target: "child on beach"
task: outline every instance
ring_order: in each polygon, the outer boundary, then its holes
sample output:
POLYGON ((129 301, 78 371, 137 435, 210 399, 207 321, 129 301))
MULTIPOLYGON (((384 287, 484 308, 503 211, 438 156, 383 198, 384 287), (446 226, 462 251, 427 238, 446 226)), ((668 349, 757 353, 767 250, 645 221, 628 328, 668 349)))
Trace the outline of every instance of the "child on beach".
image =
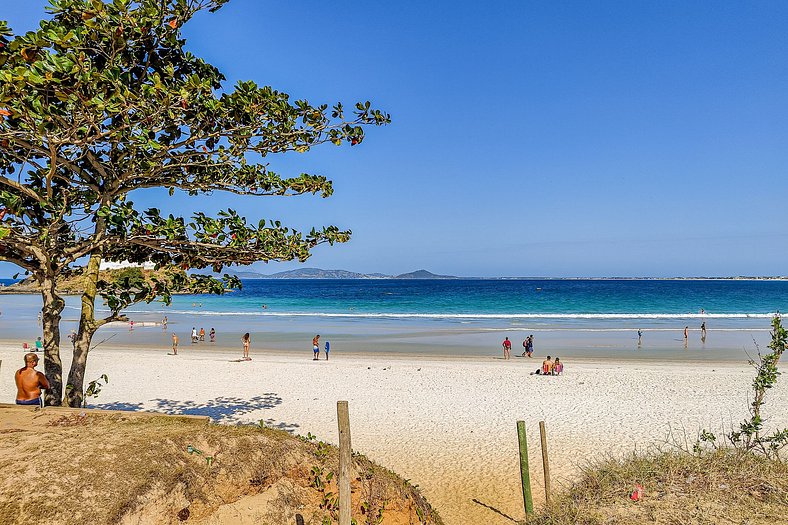
POLYGON ((243 350, 243 359, 246 360, 252 360, 249 356, 250 337, 250 333, 245 333, 243 337, 242 336, 243 350))
POLYGON ((327 361, 329 359, 330 343, 327 339, 324 346, 325 356, 327 361))
POLYGON ((553 375, 561 375, 563 371, 563 363, 560 362, 560 358, 556 356, 553 366, 553 375))
POLYGON ((36 341, 35 342, 35 351, 38 352, 43 350, 43 343, 41 337, 38 337, 36 341))
POLYGON ((312 342, 313 346, 313 360, 319 360, 319 350, 320 352, 319 344, 319 340, 320 336, 319 334, 314 337, 312 342))

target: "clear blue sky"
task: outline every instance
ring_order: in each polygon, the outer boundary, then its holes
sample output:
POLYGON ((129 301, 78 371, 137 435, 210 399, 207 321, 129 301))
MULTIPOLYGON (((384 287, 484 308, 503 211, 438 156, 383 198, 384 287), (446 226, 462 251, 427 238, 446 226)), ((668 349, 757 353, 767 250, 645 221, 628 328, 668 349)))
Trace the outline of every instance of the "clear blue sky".
MULTIPOLYGON (((306 265, 369 272, 401 273, 422 267, 438 273, 473 276, 613 276, 760 275, 788 274, 788 39, 786 2, 456 2, 384 1, 354 2, 233 0, 216 14, 204 14, 183 28, 190 50, 223 69, 230 83, 247 78, 314 102, 370 100, 393 115, 393 125, 369 131, 366 142, 355 148, 329 146, 274 162, 273 167, 286 174, 304 171, 323 174, 335 181, 335 195, 326 201, 316 198, 167 197, 164 193, 135 195, 133 200, 181 213, 232 206, 251 218, 277 218, 302 229, 329 223, 354 230, 350 244, 318 248, 306 265)), ((0 15, 17 31, 30 29, 43 14, 42 0, 3 0, 0 15)), ((254 267, 266 273, 293 268, 296 264, 269 264, 254 267)), ((6 264, 0 275, 14 273, 6 264)))

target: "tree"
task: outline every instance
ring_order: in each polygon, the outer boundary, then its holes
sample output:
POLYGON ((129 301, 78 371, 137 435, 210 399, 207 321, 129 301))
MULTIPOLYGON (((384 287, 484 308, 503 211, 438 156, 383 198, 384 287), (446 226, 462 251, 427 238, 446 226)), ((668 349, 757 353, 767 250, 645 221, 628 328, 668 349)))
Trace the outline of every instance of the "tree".
POLYGON ((317 244, 347 241, 351 232, 332 226, 301 233, 269 219, 253 224, 229 209, 212 216, 197 211, 191 218, 165 215, 158 209, 139 210, 130 199, 129 192, 160 187, 193 195, 224 191, 247 196, 332 195, 332 183, 323 176, 304 173, 286 179, 270 169, 269 158, 292 152, 303 153, 322 143, 358 145, 364 138, 364 126, 389 124, 390 116, 360 101, 348 119, 340 102, 332 107, 291 100, 287 94, 243 80, 227 91, 223 87, 224 77, 218 69, 186 51, 179 28, 201 10, 216 11, 228 0, 50 0, 51 20, 42 21, 38 30, 17 36, 0 20, 0 260, 12 262, 33 275, 42 288, 45 370, 52 387, 46 403, 59 405, 62 395, 59 322, 64 303, 57 293, 57 283, 75 272, 82 272, 85 283, 77 342, 69 378, 68 404, 81 405, 85 365, 93 333, 105 323, 122 318, 122 309, 136 301, 168 300, 172 292, 186 288, 216 293, 239 283, 226 275, 223 282, 211 277, 174 272, 155 283, 130 278, 120 283, 99 280, 100 260, 152 262, 159 268, 206 269, 219 273, 228 265, 245 265, 256 261, 306 259, 317 244), (110 315, 96 319, 95 296, 105 297, 110 315), (76 266, 87 259, 85 268, 76 266))

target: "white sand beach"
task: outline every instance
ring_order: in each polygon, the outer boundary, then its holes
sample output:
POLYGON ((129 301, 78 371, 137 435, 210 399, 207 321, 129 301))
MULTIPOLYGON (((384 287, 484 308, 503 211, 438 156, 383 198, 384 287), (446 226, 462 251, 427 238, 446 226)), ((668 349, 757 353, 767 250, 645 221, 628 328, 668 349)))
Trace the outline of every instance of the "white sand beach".
MULTIPOLYGON (((254 423, 260 420, 305 436, 309 431, 325 441, 337 442, 336 401, 342 398, 350 402, 353 448, 417 484, 449 525, 476 523, 504 524, 512 521, 472 500, 478 501, 516 519, 523 519, 515 426, 518 418, 526 421, 530 446, 531 474, 535 493, 540 500, 542 481, 538 421, 546 421, 554 486, 571 478, 585 461, 603 454, 617 454, 665 442, 671 428, 692 440, 700 428, 718 429, 746 416, 752 371, 746 364, 642 361, 567 361, 564 377, 529 376, 542 358, 485 359, 479 358, 449 359, 396 356, 333 355, 330 361, 313 362, 310 355, 276 354, 252 347, 252 362, 233 362, 239 355, 201 349, 200 345, 185 345, 178 357, 147 349, 96 348, 90 355, 87 379, 107 373, 110 382, 90 406, 210 415, 222 423, 254 423)), ((14 401, 13 370, 22 365, 22 351, 6 345, 0 348, 0 400, 14 401)), ((788 426, 788 388, 784 383, 769 394, 767 407, 770 427, 788 426)))

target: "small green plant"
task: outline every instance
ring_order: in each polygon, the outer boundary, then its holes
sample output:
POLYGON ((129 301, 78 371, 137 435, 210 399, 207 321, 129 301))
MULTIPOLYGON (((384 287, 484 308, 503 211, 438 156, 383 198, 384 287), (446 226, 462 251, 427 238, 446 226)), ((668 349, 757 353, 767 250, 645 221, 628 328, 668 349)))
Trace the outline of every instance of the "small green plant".
MULTIPOLYGON (((749 408, 750 418, 740 423, 738 429, 727 434, 727 439, 734 447, 750 452, 759 452, 768 458, 779 459, 779 454, 782 448, 788 446, 788 428, 776 431, 770 435, 762 435, 764 420, 760 411, 765 403, 766 393, 775 386, 780 373, 777 365, 788 344, 788 334, 782 325, 780 316, 776 315, 772 321, 772 339, 768 347, 771 351, 768 355, 763 355, 758 348, 757 361, 751 358, 749 362, 756 370, 756 375, 752 384, 754 398, 749 408)), ((702 448, 701 443, 707 443, 717 449, 716 437, 713 433, 703 430, 693 448, 694 452, 700 452, 702 448)))
POLYGON ((311 485, 319 491, 322 492, 325 490, 327 484, 333 479, 334 475, 334 471, 328 471, 326 474, 325 471, 322 467, 318 466, 313 466, 311 470, 311 485), (323 476, 325 472, 325 479, 323 476))
MULTIPOLYGON (((82 408, 87 408, 87 398, 97 398, 100 393, 102 388, 108 384, 108 375, 103 374, 96 379, 89 382, 83 396, 82 404, 82 408)), ((66 385, 66 395, 75 387, 70 383, 66 385)))

